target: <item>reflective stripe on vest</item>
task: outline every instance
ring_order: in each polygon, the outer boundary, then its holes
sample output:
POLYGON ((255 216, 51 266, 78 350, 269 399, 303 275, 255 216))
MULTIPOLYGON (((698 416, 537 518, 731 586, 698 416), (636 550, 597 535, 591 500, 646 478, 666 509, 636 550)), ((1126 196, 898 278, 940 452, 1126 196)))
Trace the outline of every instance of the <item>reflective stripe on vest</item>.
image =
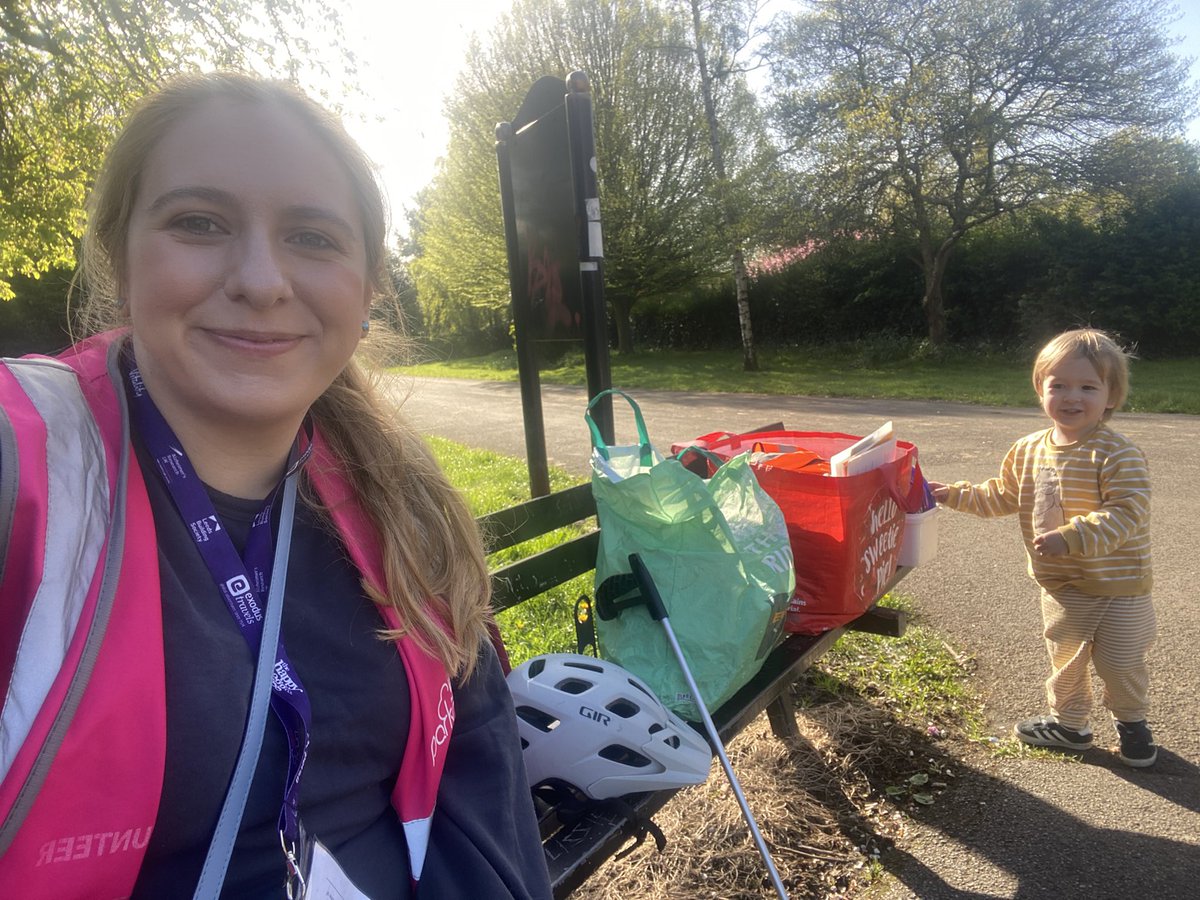
POLYGON ((103 466, 105 455, 99 432, 79 387, 76 374, 64 365, 46 360, 10 361, 5 367, 30 401, 22 410, 9 406, 9 416, 38 414, 45 426, 44 458, 26 458, 39 451, 37 440, 16 441, 16 459, 3 459, 4 468, 23 466, 21 483, 28 484, 31 473, 41 477, 30 488, 30 505, 14 510, 25 528, 44 527, 44 535, 35 536, 42 549, 39 566, 36 556, 8 560, 0 590, 7 599, 18 587, 38 584, 17 647, 9 684, 0 713, 0 778, 7 774, 66 660, 105 547, 111 508, 108 478, 103 466), (42 521, 26 519, 32 505, 44 503, 42 521))

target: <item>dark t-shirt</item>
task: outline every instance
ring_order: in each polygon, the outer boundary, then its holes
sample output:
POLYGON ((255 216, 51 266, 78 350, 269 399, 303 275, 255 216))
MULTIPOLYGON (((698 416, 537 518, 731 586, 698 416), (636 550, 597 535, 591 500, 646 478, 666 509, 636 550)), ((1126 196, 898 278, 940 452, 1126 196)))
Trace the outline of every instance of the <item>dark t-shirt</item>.
MULTIPOLYGON (((311 743, 300 792, 301 815, 307 830, 322 840, 357 886, 374 900, 412 897, 405 835, 390 800, 407 737, 410 707, 403 662, 393 645, 377 637, 384 624, 374 604, 362 594, 358 574, 338 539, 299 503, 293 535, 282 629, 287 654, 311 699, 313 711, 311 743)), ((254 659, 161 482, 139 448, 157 528, 163 599, 167 703, 167 760, 160 811, 134 894, 137 899, 183 897, 192 895, 241 742, 253 679, 254 659)), ((420 896, 443 898, 549 897, 549 888, 507 690, 494 651, 485 646, 477 673, 466 686, 456 686, 456 719, 421 881, 420 896)), ((279 720, 269 715, 260 759, 226 878, 226 897, 283 897, 284 862, 277 827, 287 766, 287 743, 279 720)), ((259 504, 210 491, 223 526, 241 549, 259 504)))
MULTIPOLYGON (((293 532, 282 632, 289 658, 313 704, 311 745, 301 784, 300 802, 304 826, 330 847, 356 883, 372 897, 407 897, 408 871, 403 831, 389 801, 408 731, 409 695, 402 662, 394 647, 376 636, 383 623, 373 603, 362 595, 357 574, 336 540, 299 504, 293 532), (356 873, 354 862, 360 858, 371 863, 356 873)), ((194 888, 241 743, 254 674, 254 655, 236 625, 161 480, 146 478, 156 523, 163 599, 167 700, 167 761, 161 808, 134 896, 157 898, 188 894, 194 888)), ((289 754, 283 727, 273 713, 268 716, 260 757, 226 879, 227 891, 238 896, 281 896, 285 865, 277 829, 289 754)), ((219 518, 240 552, 260 504, 210 492, 219 518)))

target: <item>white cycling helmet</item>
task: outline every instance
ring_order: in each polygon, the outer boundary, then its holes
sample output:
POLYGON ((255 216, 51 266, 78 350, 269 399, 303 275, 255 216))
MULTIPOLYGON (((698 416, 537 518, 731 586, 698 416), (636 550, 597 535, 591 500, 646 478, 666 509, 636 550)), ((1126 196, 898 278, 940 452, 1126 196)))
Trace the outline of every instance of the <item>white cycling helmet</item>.
POLYGON ((702 783, 707 778, 712 758, 711 748, 702 736, 666 708, 643 682, 611 662, 581 654, 545 654, 528 660, 508 675, 507 682, 514 699, 525 762, 532 788, 548 781, 566 782, 596 800, 628 794, 702 783))

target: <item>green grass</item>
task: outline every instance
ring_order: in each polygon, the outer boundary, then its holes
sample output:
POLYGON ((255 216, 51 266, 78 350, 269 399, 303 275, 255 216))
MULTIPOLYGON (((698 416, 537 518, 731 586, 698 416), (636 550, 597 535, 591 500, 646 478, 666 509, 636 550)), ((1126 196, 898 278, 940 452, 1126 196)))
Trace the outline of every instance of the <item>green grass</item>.
MULTIPOLYGON (((451 482, 464 493, 473 514, 478 516, 529 500, 529 478, 527 466, 524 460, 484 450, 473 449, 436 436, 426 435, 426 440, 451 482)), ((555 491, 580 483, 580 479, 557 469, 550 469, 550 487, 555 491)))
MULTIPOLYGON (((1016 354, 956 349, 934 352, 917 342, 877 339, 847 345, 764 350, 760 355, 760 372, 743 372, 739 351, 684 352, 660 351, 612 356, 612 384, 624 388, 748 393, 826 397, 926 399, 998 406, 1033 407, 1037 402, 1029 380, 1030 358, 1016 354)), ((1200 414, 1200 358, 1179 360, 1137 360, 1133 362, 1131 395, 1125 407, 1128 411, 1200 414)), ((468 379, 516 381, 516 355, 510 351, 482 357, 426 363, 404 369, 411 374, 468 379)), ((539 370, 543 383, 584 385, 586 381, 581 353, 570 352, 559 362, 539 370)))
POLYGON ((907 610, 910 624, 901 638, 884 637, 861 632, 847 631, 821 659, 813 675, 818 688, 836 694, 848 689, 856 694, 883 703, 898 722, 922 729, 964 732, 970 739, 983 739, 986 727, 980 700, 969 685, 970 661, 954 651, 936 632, 922 624, 910 597, 897 593, 888 595, 881 605, 907 610))

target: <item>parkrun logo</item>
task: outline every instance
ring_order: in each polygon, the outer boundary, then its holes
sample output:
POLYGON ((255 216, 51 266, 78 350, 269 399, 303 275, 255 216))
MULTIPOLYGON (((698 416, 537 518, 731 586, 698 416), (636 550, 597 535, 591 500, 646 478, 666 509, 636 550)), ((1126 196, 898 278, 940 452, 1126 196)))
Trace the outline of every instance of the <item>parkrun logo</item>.
POLYGON ((143 380, 140 374, 140 369, 134 368, 130 370, 130 381, 136 397, 142 397, 146 392, 143 380))
POLYGON ((439 721, 435 729, 430 745, 432 761, 436 762, 440 747, 447 742, 453 727, 455 716, 454 701, 452 689, 448 680, 442 685, 437 708, 437 713, 439 721))

